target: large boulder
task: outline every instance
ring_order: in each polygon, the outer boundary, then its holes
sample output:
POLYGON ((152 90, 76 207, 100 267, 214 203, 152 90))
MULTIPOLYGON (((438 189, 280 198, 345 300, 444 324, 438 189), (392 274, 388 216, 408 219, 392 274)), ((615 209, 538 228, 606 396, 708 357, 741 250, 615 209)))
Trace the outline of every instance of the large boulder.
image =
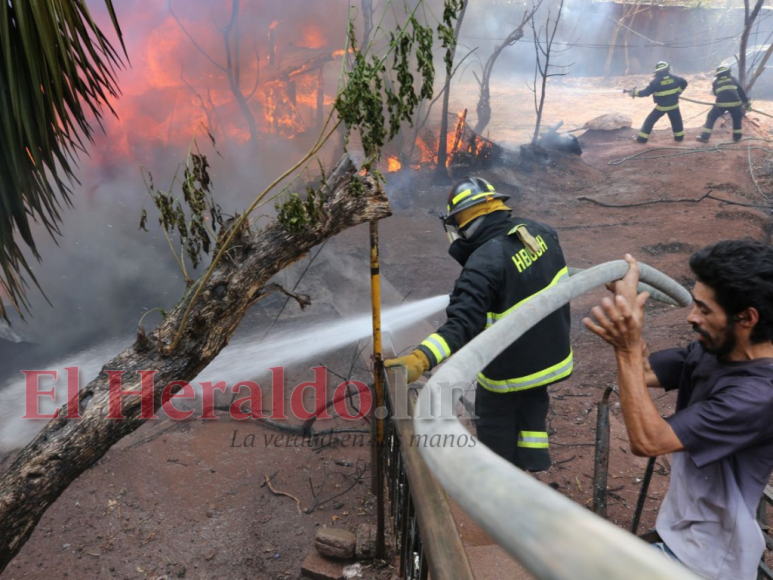
POLYGON ((611 131, 621 129, 632 128, 632 120, 629 116, 619 113, 608 113, 595 118, 588 121, 584 124, 584 128, 589 130, 604 131, 611 131))

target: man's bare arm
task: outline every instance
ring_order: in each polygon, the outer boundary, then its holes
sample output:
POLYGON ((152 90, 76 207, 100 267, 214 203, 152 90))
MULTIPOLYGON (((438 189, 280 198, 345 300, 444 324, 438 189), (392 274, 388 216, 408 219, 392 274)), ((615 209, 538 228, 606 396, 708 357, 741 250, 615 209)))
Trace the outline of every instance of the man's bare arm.
POLYGON ((644 368, 648 364, 641 354, 616 350, 620 397, 624 420, 629 437, 632 452, 639 456, 654 457, 685 449, 683 445, 669 424, 662 418, 646 388, 644 368))
POLYGON ((642 338, 644 315, 644 305, 649 295, 645 292, 640 294, 636 292, 639 276, 638 264, 632 256, 625 255, 630 267, 623 279, 615 284, 615 299, 603 298, 601 306, 594 307, 591 311, 596 322, 589 318, 582 320, 587 327, 614 347, 617 363, 621 406, 633 453, 640 456, 656 456, 684 449, 683 445, 671 427, 660 415, 647 389, 648 385, 655 386, 659 384, 648 362, 649 352, 642 338))
POLYGON ((649 361, 650 352, 646 342, 642 341, 642 365, 644 373, 646 386, 650 388, 663 388, 652 368, 649 361))

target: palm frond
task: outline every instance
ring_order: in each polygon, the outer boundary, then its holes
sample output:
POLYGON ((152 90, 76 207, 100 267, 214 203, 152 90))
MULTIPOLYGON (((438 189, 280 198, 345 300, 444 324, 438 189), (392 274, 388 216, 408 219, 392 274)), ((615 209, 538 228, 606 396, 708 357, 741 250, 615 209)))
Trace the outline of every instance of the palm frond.
MULTIPOLYGON (((119 95, 115 72, 122 64, 122 59, 93 20, 84 0, 0 0, 0 288, 20 315, 29 310, 27 279, 39 286, 20 244, 26 244, 36 259, 40 260, 30 222, 39 222, 53 238, 59 235, 60 209, 70 204, 70 186, 77 180, 72 170, 78 155, 86 151, 84 140, 91 141, 93 130, 89 118, 100 124, 105 107, 114 113, 108 99, 119 95)), ((104 0, 125 56, 126 52, 112 0, 104 0)), ((0 296, 0 316, 8 320, 7 313, 0 296)))

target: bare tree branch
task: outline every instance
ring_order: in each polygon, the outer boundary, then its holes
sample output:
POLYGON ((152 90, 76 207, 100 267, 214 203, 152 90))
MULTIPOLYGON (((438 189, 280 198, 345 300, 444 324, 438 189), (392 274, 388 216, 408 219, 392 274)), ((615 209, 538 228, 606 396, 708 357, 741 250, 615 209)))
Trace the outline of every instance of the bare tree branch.
POLYGON ((741 85, 746 89, 746 84, 747 72, 751 72, 746 70, 746 56, 748 41, 752 27, 763 5, 765 0, 757 0, 753 8, 750 13, 749 0, 744 0, 744 26, 739 45, 739 53, 738 60, 739 64, 738 79, 741 85))
POLYGON ((218 63, 200 46, 196 40, 185 27, 172 8, 172 0, 167 0, 168 7, 171 14, 178 24, 180 28, 186 35, 203 56, 205 56, 214 66, 223 71, 227 70, 226 68, 218 63))
POLYGON ((254 95, 260 83, 260 65, 256 43, 253 35, 253 43, 256 59, 256 79, 252 90, 245 96, 242 91, 241 82, 240 34, 239 27, 240 0, 232 0, 230 17, 227 25, 221 29, 215 22, 215 27, 220 31, 224 44, 226 66, 222 66, 208 53, 198 43, 194 37, 185 27, 182 22, 172 9, 172 0, 167 0, 170 12, 181 29, 201 53, 215 66, 220 70, 226 73, 230 89, 247 123, 252 145, 256 147, 258 139, 258 132, 256 120, 249 106, 248 102, 254 95))
POLYGON ((534 17, 530 19, 529 23, 532 29, 536 61, 534 80, 534 97, 536 117, 535 128, 531 143, 536 143, 539 137, 546 94, 547 79, 552 76, 563 76, 568 73, 556 73, 550 74, 550 66, 565 68, 572 65, 550 65, 551 53, 553 44, 560 22, 565 0, 561 0, 557 14, 551 32, 551 11, 548 11, 545 27, 537 30, 534 17), (542 79, 538 100, 537 95, 537 72, 542 79), (544 43, 539 39, 544 29, 544 43), (540 55, 544 55, 544 64, 540 55))
POLYGON ((205 113, 207 118, 208 131, 215 132, 215 127, 211 115, 210 111, 205 102, 203 98, 198 92, 193 85, 192 85, 185 79, 183 67, 181 69, 180 78, 182 81, 193 95, 199 102, 200 106, 205 113))
POLYGON ((490 78, 495 64, 498 58, 505 48, 514 44, 523 37, 523 31, 528 22, 533 20, 535 13, 539 8, 544 0, 537 0, 532 6, 531 10, 525 11, 522 16, 521 21, 515 29, 505 38, 503 42, 497 45, 483 67, 481 79, 476 78, 480 86, 480 91, 478 103, 476 108, 477 116, 476 126, 472 129, 476 134, 481 134, 490 121, 491 117, 490 92, 490 78))

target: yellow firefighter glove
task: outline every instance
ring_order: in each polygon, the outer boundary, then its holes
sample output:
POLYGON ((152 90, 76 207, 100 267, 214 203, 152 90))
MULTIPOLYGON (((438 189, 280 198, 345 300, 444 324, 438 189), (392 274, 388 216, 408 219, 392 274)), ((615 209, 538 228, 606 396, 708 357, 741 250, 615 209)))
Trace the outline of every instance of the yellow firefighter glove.
POLYGON ((430 364, 426 355, 421 350, 417 349, 407 356, 384 360, 384 365, 386 368, 403 367, 407 368, 407 382, 410 383, 414 382, 426 372, 430 368, 430 364))

